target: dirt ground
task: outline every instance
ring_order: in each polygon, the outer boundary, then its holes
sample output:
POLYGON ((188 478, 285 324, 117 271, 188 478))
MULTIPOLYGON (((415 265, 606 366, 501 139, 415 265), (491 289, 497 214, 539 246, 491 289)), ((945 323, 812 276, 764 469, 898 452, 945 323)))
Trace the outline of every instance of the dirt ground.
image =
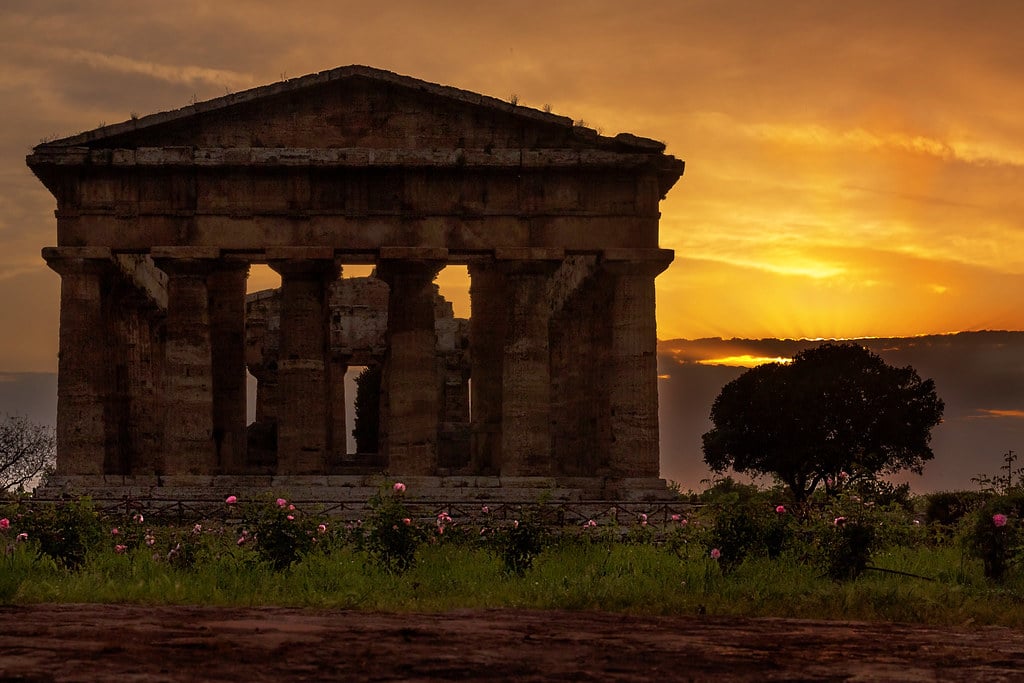
POLYGON ((315 680, 373 681, 480 680, 505 681, 784 680, 827 681, 1024 681, 1024 633, 1004 628, 950 629, 875 623, 705 617, 638 617, 588 612, 491 610, 414 615, 274 608, 156 607, 110 605, 38 605, 0 608, 0 681, 292 681, 315 680))

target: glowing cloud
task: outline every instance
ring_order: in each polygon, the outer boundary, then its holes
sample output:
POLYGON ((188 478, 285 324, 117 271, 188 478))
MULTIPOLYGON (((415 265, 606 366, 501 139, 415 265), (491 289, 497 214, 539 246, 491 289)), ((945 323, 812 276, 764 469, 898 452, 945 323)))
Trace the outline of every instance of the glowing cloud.
POLYGON ((982 419, 997 418, 1024 419, 1024 410, 1012 409, 979 409, 977 414, 969 417, 982 419))
POLYGON ((84 63, 95 68, 124 73, 140 74, 172 83, 225 85, 238 88, 256 85, 254 75, 227 70, 188 65, 170 65, 82 49, 72 49, 57 47, 49 47, 44 50, 62 61, 73 63, 84 63))

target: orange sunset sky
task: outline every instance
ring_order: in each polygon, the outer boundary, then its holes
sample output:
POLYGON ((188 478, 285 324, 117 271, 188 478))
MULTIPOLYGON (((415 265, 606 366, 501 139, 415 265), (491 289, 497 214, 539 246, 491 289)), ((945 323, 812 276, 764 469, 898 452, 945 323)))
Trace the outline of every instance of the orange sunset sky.
MULTIPOLYGON (((663 202, 662 245, 676 250, 676 261, 658 280, 659 338, 900 336, 982 329, 1024 329, 1024 39, 1024 2, 714 0, 451 2, 240 1, 4 0, 0 23, 0 372, 56 370, 59 279, 39 258, 40 247, 55 244, 54 200, 23 164, 25 155, 44 138, 59 137, 287 78, 357 62, 506 99, 580 119, 610 135, 625 131, 666 141, 669 153, 687 161, 686 174, 663 202)), ((466 278, 454 269, 442 273, 442 289, 465 315, 466 278)), ((253 269, 252 289, 276 285, 266 270, 253 269)))

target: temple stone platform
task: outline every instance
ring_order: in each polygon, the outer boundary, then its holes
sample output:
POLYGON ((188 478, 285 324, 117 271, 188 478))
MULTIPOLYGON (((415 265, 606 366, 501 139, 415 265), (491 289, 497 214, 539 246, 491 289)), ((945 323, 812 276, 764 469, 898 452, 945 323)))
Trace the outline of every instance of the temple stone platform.
POLYGON ((407 486, 403 498, 412 510, 428 515, 434 509, 458 509, 472 512, 474 517, 483 508, 514 511, 527 507, 570 505, 578 508, 578 516, 585 518, 606 514, 610 508, 641 511, 654 510, 679 502, 679 497, 659 478, 626 479, 468 476, 464 477, 410 476, 398 478, 382 475, 297 476, 167 476, 163 477, 81 476, 57 476, 35 489, 32 499, 39 502, 71 500, 87 495, 101 509, 147 510, 165 516, 178 515, 188 519, 223 513, 225 499, 234 494, 242 504, 284 497, 304 510, 317 509, 335 517, 355 519, 365 516, 369 500, 380 491, 389 491, 394 482, 401 481, 407 486))

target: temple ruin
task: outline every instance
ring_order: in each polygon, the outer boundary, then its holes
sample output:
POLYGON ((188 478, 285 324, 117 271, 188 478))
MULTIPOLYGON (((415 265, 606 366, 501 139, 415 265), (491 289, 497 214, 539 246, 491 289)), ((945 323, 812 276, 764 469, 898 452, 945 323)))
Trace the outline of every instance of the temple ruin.
POLYGON ((666 488, 660 477, 654 279, 672 262, 673 251, 659 248, 659 202, 684 172, 682 162, 664 153, 664 144, 625 133, 609 137, 551 113, 367 67, 349 65, 39 144, 26 162, 57 200, 57 246, 42 249, 45 261, 61 278, 56 474, 47 485, 61 490, 184 493, 316 486, 324 498, 341 488, 369 489, 385 474, 427 487, 482 490, 492 495, 538 488, 601 500, 656 494, 666 488), (380 367, 378 447, 374 454, 347 453, 344 376, 351 366, 380 367), (440 298, 433 279, 448 264, 468 266, 472 316, 460 322, 440 298), (267 264, 282 277, 279 291, 246 294, 250 264, 267 264), (247 369, 257 380, 256 422, 247 425, 247 369), (373 265, 373 278, 343 278, 349 265, 373 265))

